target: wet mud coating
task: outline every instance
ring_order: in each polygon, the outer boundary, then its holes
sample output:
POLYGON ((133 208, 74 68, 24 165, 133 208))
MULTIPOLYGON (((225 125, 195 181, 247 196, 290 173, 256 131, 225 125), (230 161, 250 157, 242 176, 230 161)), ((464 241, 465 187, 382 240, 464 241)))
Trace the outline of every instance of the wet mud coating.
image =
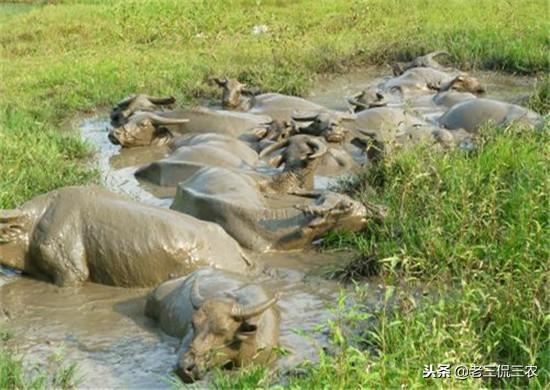
POLYGON ((8 221, 0 232, 0 264, 24 271, 28 275, 45 279, 62 286, 76 285, 88 281, 117 286, 132 287, 146 287, 153 286, 169 278, 185 275, 200 267, 208 266, 223 267, 247 274, 253 272, 255 267, 244 254, 237 243, 218 225, 199 220, 191 216, 143 204, 97 186, 77 186, 63 188, 36 197, 14 210, 4 210, 0 212, 0 220, 8 221))
MULTIPOLYGON (((63 288, 8 272, 0 272, 0 318, 16 335, 9 343, 30 359, 25 359, 28 365, 45 360, 61 348, 68 361, 76 361, 84 378, 79 387, 169 388, 167 380, 176 364, 181 340, 164 334, 154 320, 145 315, 146 298, 152 289, 126 289, 90 283, 77 287, 63 288)), ((123 137, 113 132, 109 141, 109 123, 118 121, 120 125, 130 118, 131 101, 123 101, 118 110, 118 116, 109 119, 108 114, 77 120, 75 124, 84 139, 98 150, 93 162, 101 174, 103 185, 111 191, 128 196, 143 204, 167 209, 174 203, 177 183, 190 178, 206 167, 191 167, 185 175, 152 180, 149 174, 135 175, 138 169, 163 162, 170 171, 174 165, 174 149, 182 132, 206 133, 209 126, 218 134, 238 137, 256 151, 281 140, 274 137, 259 146, 240 137, 253 127, 266 124, 266 114, 281 120, 293 119, 284 95, 265 94, 257 99, 242 106, 240 99, 222 120, 216 119, 220 114, 207 110, 182 111, 200 120, 168 125, 159 142, 153 142, 147 147, 121 148, 119 144, 123 137), (253 113, 261 113, 262 117, 253 117, 253 113)), ((460 102, 478 98, 469 92, 457 91, 436 92, 429 84, 407 83, 400 93, 384 90, 390 80, 392 71, 389 67, 376 67, 318 79, 307 101, 299 99, 298 107, 303 109, 302 116, 309 116, 308 110, 324 109, 332 120, 352 108, 347 97, 357 97, 354 101, 372 107, 357 112, 357 118, 339 123, 360 139, 373 136, 377 142, 403 138, 409 141, 423 132, 430 138, 441 117, 460 102), (377 94, 378 88, 387 95, 377 94)), ((247 257, 265 271, 253 281, 259 283, 269 297, 275 292, 283 293, 275 305, 280 313, 279 345, 291 353, 276 360, 273 367, 286 369, 306 360, 316 360, 319 349, 328 346, 327 334, 313 331, 333 315, 327 308, 335 304, 341 285, 323 278, 323 267, 350 261, 354 255, 347 253, 320 254, 312 249, 298 252, 247 253, 247 257)), ((522 99, 530 93, 533 83, 532 79, 485 72, 473 74, 487 87, 483 98, 498 99, 510 104, 521 104, 522 99)), ((266 209, 293 209, 297 206, 312 206, 311 198, 289 195, 285 197, 277 196, 278 183, 267 185, 268 190, 257 197, 258 205, 266 209)), ((144 119, 168 123, 173 114, 169 113, 165 105, 174 103, 169 97, 161 98, 141 97, 139 109, 160 116, 155 117, 144 115, 144 119)), ((272 166, 259 164, 247 154, 239 160, 219 159, 219 165, 229 162, 237 172, 242 173, 241 159, 257 170, 257 175, 250 176, 255 183, 266 177, 270 179, 285 171, 272 166)), ((366 305, 374 310, 383 303, 384 287, 374 281, 365 284, 368 290, 366 305)), ((318 170, 306 183, 313 190, 327 189, 337 178, 318 170)), ((339 146, 323 134, 314 134, 338 154, 339 146)), ((360 145, 353 156, 358 165, 366 162, 360 145)), ((462 124, 463 114, 449 114, 449 122, 462 124)), ((269 156, 275 163, 282 152, 278 151, 269 156)), ((507 112, 498 117, 508 120, 507 112)), ((198 386, 208 384, 208 377, 198 386)), ((435 82, 449 83, 446 78, 435 82)), ((319 165, 328 166, 326 159, 319 165)), ((194 207, 189 203, 180 207, 194 207)))

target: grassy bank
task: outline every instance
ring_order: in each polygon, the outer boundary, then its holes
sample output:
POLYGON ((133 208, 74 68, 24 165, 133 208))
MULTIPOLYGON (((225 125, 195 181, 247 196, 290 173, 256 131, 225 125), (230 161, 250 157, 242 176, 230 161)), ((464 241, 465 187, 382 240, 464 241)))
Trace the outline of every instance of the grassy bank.
MULTIPOLYGON (((110 104, 130 93, 173 94, 183 103, 201 97, 214 96, 215 89, 204 82, 211 76, 226 74, 266 89, 303 95, 313 83, 316 72, 344 72, 348 67, 388 61, 442 48, 452 52, 459 66, 535 74, 548 70, 548 6, 545 0, 505 2, 496 0, 474 1, 357 1, 335 0, 314 2, 276 1, 187 2, 169 1, 64 2, 43 6, 0 5, 0 208, 14 207, 32 196, 65 185, 89 182, 97 177, 81 162, 90 152, 74 135, 60 130, 63 119, 110 104), (257 36, 250 33, 253 25, 267 25, 268 32, 257 36)), ((381 259, 383 277, 389 282, 421 283, 444 293, 430 306, 413 302, 392 313, 372 313, 380 326, 363 335, 362 344, 369 349, 345 348, 347 337, 333 325, 332 332, 343 353, 323 357, 320 365, 305 368, 305 375, 291 380, 290 386, 345 388, 363 386, 501 386, 501 382, 473 382, 423 381, 422 365, 442 363, 487 364, 491 363, 538 364, 539 376, 530 383, 542 386, 548 382, 548 336, 547 295, 545 289, 549 253, 544 240, 548 227, 546 208, 548 204, 548 140, 545 134, 519 133, 510 128, 505 135, 489 129, 486 143, 476 155, 411 151, 395 156, 364 177, 377 191, 378 200, 390 206, 391 216, 385 224, 361 235, 333 235, 332 246, 350 246, 381 259)), ((243 385, 262 386, 277 381, 259 369, 235 378, 223 377, 219 386, 243 385)), ((548 78, 530 104, 544 112, 548 104, 548 78)), ((9 354, 1 352, 0 363, 17 368, 9 354)), ((360 307, 342 314, 344 322, 362 312, 360 307)), ((506 385, 526 385, 525 379, 514 379, 506 385)))

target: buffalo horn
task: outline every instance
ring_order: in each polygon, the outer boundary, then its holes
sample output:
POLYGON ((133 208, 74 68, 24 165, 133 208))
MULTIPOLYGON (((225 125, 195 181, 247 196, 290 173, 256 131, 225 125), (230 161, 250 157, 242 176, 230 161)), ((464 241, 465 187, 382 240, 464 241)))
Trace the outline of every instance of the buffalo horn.
POLYGON ((272 298, 259 304, 254 304, 244 305, 236 303, 233 307, 231 313, 232 316, 241 319, 246 319, 251 318, 260 314, 272 306, 276 303, 280 296, 281 295, 277 294, 272 298))

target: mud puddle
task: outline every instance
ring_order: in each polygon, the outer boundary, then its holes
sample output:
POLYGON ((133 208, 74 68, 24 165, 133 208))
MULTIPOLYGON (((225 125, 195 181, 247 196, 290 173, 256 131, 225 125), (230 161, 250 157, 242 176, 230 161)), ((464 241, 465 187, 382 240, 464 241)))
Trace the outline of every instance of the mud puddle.
MULTIPOLYGON (((78 288, 61 288, 49 283, 9 274, 3 277, 9 282, 0 287, 0 304, 9 329, 14 332, 14 337, 10 343, 23 356, 27 367, 46 362, 55 354, 61 355, 66 361, 78 363, 78 376, 83 378, 79 387, 90 388, 104 387, 155 388, 170 388, 169 380, 176 358, 179 340, 164 335, 150 318, 144 315, 145 299, 149 289, 124 289, 88 283, 78 288)), ((259 255, 262 262, 269 265, 268 278, 262 284, 270 291, 283 293, 278 305, 282 314, 280 345, 290 353, 278 360, 276 368, 287 369, 305 360, 316 360, 319 349, 328 345, 326 334, 314 332, 318 326, 333 316, 328 309, 337 299, 340 286, 335 282, 323 279, 318 271, 328 263, 349 261, 350 256, 344 253, 332 254, 320 254, 316 252, 281 252, 259 255)), ((371 296, 374 306, 383 294, 383 287, 373 283, 371 296)))
POLYGON ((169 207, 172 201, 173 193, 164 188, 148 183, 140 182, 135 178, 134 173, 139 167, 163 158, 169 154, 169 149, 165 147, 150 147, 123 149, 111 143, 107 137, 109 125, 109 118, 105 115, 86 119, 76 126, 80 131, 82 138, 96 150, 95 165, 100 172, 102 183, 105 187, 115 192, 125 194, 143 203, 161 207, 169 207))
POLYGON ((21 278, 0 288, 0 297, 4 313, 8 319, 8 328, 14 332, 13 344, 17 351, 25 357, 25 364, 30 365, 47 362, 53 354, 59 354, 68 362, 78 363, 78 376, 83 378, 80 386, 89 388, 122 387, 139 388, 166 387, 165 381, 174 362, 174 351, 179 342, 157 332, 153 322, 143 316, 145 290, 123 289, 91 284, 76 288, 60 288, 52 284, 25 278, 21 278))

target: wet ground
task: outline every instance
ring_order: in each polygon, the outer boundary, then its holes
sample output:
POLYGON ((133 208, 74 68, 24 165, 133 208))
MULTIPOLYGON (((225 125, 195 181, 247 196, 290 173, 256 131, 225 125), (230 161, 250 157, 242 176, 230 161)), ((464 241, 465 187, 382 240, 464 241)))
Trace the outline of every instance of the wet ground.
MULTIPOLYGON (((169 387, 168 379, 175 360, 178 341, 161 333, 152 321, 144 316, 145 296, 149 290, 117 288, 91 284, 76 288, 60 288, 53 285, 21 277, 8 272, 0 273, 0 320, 5 317, 16 337, 10 343, 25 356, 27 364, 47 361, 53 354, 60 353, 69 361, 77 362, 83 380, 80 386, 89 388, 106 387, 157 388, 169 387)), ((281 345, 292 353, 278 361, 279 367, 288 367, 305 359, 314 360, 316 351, 327 342, 326 335, 311 332, 317 325, 325 322, 331 315, 327 308, 336 301, 339 289, 337 283, 322 278, 322 268, 330 264, 346 262, 353 256, 348 253, 320 254, 314 250, 309 252, 273 253, 261 255, 259 260, 270 268, 273 278, 265 285, 269 290, 283 292, 279 305, 282 313, 281 345), (312 337, 304 337, 303 332, 309 333, 312 337)), ((165 147, 122 150, 107 140, 108 113, 76 121, 73 126, 80 129, 83 138, 97 149, 96 164, 100 171, 104 185, 114 191, 126 194, 142 202, 168 208, 175 191, 140 182, 132 175, 138 167, 166 156, 170 151, 165 147)), ((391 73, 390 68, 383 67, 355 71, 347 74, 321 78, 308 99, 335 109, 347 109, 344 97, 354 93, 381 80, 383 76, 391 73)), ((487 96, 515 103, 532 90, 532 79, 485 72, 476 74, 489 86, 487 96)), ((382 301, 384 287, 373 280, 368 286, 369 307, 376 308, 382 301)))

